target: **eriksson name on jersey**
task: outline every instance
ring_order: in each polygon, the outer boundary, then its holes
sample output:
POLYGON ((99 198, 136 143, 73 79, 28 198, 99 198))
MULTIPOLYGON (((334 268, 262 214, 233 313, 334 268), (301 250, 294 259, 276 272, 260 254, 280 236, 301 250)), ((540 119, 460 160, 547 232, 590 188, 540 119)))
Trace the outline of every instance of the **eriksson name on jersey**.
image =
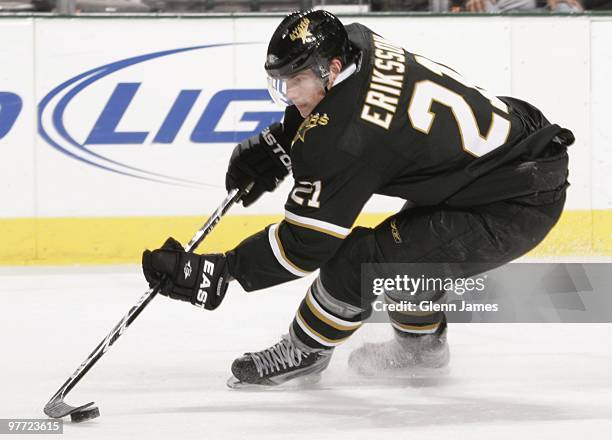
POLYGON ((397 107, 403 84, 406 57, 402 48, 394 45, 377 35, 373 35, 374 47, 374 65, 368 90, 361 114, 362 119, 371 123, 375 124, 388 130, 397 107))

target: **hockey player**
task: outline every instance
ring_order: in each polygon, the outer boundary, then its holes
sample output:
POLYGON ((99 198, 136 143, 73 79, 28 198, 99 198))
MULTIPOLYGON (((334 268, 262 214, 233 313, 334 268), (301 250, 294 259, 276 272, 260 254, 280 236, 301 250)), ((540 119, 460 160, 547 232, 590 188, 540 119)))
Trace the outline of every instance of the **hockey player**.
MULTIPOLYGON (((352 335, 371 313, 372 292, 361 292, 360 273, 362 263, 462 263, 455 276, 470 276, 516 259, 535 247, 558 221, 565 199, 568 157, 566 149, 574 140, 571 132, 547 121, 538 109, 518 99, 492 96, 446 66, 407 51, 358 23, 345 26, 333 15, 322 10, 291 13, 280 23, 269 43, 265 65, 273 98, 287 105, 283 122, 274 124, 258 135, 239 144, 232 153, 226 177, 226 189, 244 188, 254 181, 254 189, 243 198, 244 207, 252 204, 266 191, 272 191, 292 170, 294 185, 286 200, 284 220, 248 238, 227 253, 198 255, 184 252, 180 244, 169 238, 161 249, 143 253, 144 274, 151 285, 163 280, 162 294, 213 310, 222 302, 229 280, 236 279, 247 292, 291 281, 320 269, 291 323, 288 334, 271 347, 235 359, 229 386, 280 384, 294 378, 307 376, 326 369, 334 349, 352 335), (351 228, 365 203, 375 193, 409 200, 407 207, 373 228, 351 228)), ((418 367, 440 368, 449 363, 446 317, 441 311, 428 314, 389 314, 395 337, 386 344, 368 344, 352 353, 348 363, 362 373, 418 367)), ((419 292, 419 300, 442 301, 445 291, 419 292)))

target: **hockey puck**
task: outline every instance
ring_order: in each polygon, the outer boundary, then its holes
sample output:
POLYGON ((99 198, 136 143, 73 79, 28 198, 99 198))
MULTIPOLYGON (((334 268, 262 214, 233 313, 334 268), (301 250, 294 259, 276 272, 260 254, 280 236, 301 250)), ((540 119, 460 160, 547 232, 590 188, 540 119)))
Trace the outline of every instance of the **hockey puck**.
POLYGON ((85 409, 70 414, 71 420, 73 423, 77 423, 96 418, 100 416, 99 407, 93 407, 85 409))

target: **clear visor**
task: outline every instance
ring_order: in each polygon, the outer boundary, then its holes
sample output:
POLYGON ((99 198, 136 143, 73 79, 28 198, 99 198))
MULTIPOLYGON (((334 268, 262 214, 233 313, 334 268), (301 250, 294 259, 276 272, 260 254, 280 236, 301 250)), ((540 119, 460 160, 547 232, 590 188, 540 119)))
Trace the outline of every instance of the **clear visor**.
POLYGON ((293 102, 288 98, 287 93, 287 82, 285 79, 275 78, 268 76, 267 80, 269 93, 275 103, 281 107, 285 107, 293 105, 293 102))
POLYGON ((314 95, 319 95, 322 91, 324 94, 324 80, 312 69, 307 69, 287 77, 274 78, 269 75, 267 80, 269 93, 273 100, 280 106, 285 107, 300 103, 301 101, 308 100, 314 95))

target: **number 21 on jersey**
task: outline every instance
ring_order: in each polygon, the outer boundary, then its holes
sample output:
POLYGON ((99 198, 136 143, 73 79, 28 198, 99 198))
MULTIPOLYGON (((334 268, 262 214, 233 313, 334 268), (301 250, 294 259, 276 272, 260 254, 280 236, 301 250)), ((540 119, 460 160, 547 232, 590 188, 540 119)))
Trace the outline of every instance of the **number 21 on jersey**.
MULTIPOLYGON (((511 124, 509 120, 493 112, 490 127, 485 135, 481 134, 474 112, 463 96, 441 85, 429 80, 424 80, 416 83, 408 108, 408 115, 410 122, 414 128, 428 135, 436 115, 430 110, 434 100, 450 109, 459 129, 463 149, 468 153, 479 158, 505 143, 510 133, 511 124)), ((447 76, 467 87, 476 89, 486 98, 490 101, 491 105, 503 113, 508 114, 508 108, 501 100, 470 83, 455 71, 421 56, 415 55, 415 60, 420 64, 439 76, 447 76)))

